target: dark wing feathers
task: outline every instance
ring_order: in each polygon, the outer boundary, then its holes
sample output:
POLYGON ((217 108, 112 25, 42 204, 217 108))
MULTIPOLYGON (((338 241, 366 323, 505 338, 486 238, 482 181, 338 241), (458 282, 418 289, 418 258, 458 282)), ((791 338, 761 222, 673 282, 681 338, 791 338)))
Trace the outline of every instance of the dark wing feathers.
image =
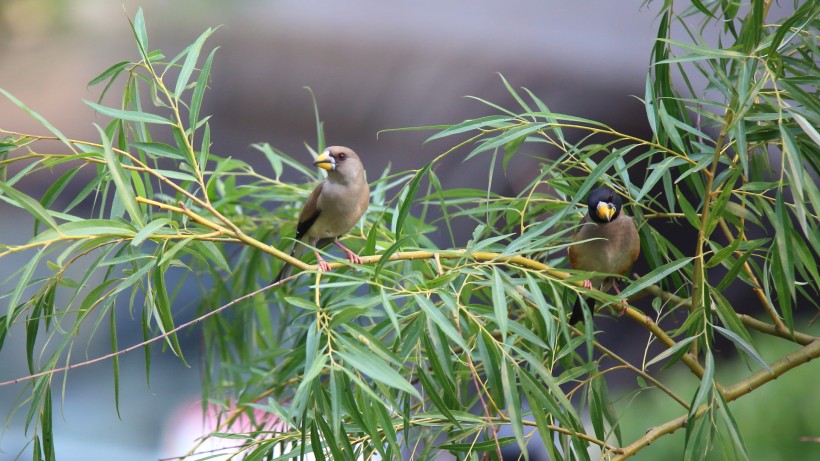
POLYGON ((324 186, 324 182, 320 182, 314 189, 308 198, 303 208, 300 213, 298 220, 297 227, 296 239, 299 240, 307 233, 320 214, 320 211, 318 207, 318 198, 324 186))

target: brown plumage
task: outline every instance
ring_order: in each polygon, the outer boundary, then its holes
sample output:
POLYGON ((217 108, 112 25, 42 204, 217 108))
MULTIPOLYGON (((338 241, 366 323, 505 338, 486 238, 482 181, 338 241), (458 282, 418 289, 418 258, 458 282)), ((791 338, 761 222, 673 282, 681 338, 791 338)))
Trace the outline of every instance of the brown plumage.
MULTIPOLYGON (((299 215, 295 239, 302 243, 295 243, 290 255, 299 258, 309 249, 306 245, 320 248, 333 243, 342 249, 351 263, 361 264, 361 258, 339 242, 338 238, 350 231, 357 223, 368 208, 370 197, 370 191, 366 180, 364 168, 357 154, 347 147, 330 146, 315 160, 313 164, 328 171, 327 178, 316 186, 308 198, 299 215)), ((291 273, 293 267, 286 263, 273 282, 277 282, 291 273)), ((315 253, 320 271, 328 271, 332 269, 316 250, 315 253)))
MULTIPOLYGON (((632 218, 623 213, 621 199, 611 188, 603 186, 591 191, 587 200, 588 213, 581 221, 580 227, 573 238, 573 242, 582 242, 569 247, 570 266, 576 270, 622 275, 626 275, 640 254, 640 241, 636 226, 632 218)), ((589 289, 594 287, 600 290, 606 290, 609 282, 616 292, 620 294, 615 277, 598 276, 584 282, 584 286, 589 289)), ((575 303, 569 322, 573 324, 583 319, 580 299, 575 303)), ((589 299, 588 303, 591 309, 594 307, 594 301, 589 299)))

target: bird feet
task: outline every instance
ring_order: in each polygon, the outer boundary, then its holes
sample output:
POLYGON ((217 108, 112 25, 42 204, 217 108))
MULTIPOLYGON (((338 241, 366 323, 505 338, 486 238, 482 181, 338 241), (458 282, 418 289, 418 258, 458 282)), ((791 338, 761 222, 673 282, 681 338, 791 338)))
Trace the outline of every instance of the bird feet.
POLYGON ((588 290, 593 288, 593 286, 591 280, 588 279, 583 281, 583 287, 588 290))
POLYGON ((347 257, 348 261, 349 261, 353 264, 362 264, 363 262, 361 258, 355 253, 347 249, 345 249, 345 253, 347 257))
POLYGON ((336 240, 334 240, 334 244, 344 251, 348 260, 353 264, 362 264, 363 260, 356 254, 336 240))
MULTIPOLYGON (((628 303, 626 299, 620 299, 619 302, 620 306, 619 312, 619 316, 623 316, 626 312, 628 308, 628 303)), ((621 292, 616 280, 612 278, 611 283, 613 288, 616 294, 620 294, 621 292)))
POLYGON ((327 262, 320 256, 318 252, 315 252, 316 257, 317 259, 317 263, 319 271, 324 272, 328 272, 332 270, 331 267, 328 262, 327 262))

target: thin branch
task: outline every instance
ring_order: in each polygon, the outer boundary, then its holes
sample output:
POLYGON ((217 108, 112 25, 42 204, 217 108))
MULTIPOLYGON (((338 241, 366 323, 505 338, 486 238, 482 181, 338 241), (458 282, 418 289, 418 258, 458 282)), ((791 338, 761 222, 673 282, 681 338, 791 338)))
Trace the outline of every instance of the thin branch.
POLYGON ((119 356, 161 340, 162 340, 179 331, 196 324, 233 306, 240 302, 250 298, 282 284, 297 277, 300 274, 294 274, 277 282, 246 294, 229 302, 218 308, 180 325, 162 334, 124 349, 96 358, 82 362, 48 370, 8 381, 0 382, 0 387, 27 381, 43 376, 52 375, 56 373, 67 371, 83 367, 119 356))

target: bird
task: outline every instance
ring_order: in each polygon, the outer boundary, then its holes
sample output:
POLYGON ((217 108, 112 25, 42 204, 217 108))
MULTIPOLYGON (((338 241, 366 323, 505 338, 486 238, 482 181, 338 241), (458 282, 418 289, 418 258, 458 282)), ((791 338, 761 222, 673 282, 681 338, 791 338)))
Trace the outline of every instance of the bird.
MULTIPOLYGON (((571 268, 575 270, 624 275, 628 272, 640 253, 640 240, 634 220, 623 212, 621 198, 614 190, 606 186, 602 186, 591 191, 587 198, 588 213, 581 219, 579 228, 573 238, 573 242, 580 242, 569 247, 569 260, 571 268)), ((583 286, 587 289, 595 288, 608 291, 607 283, 611 283, 616 293, 621 294, 614 276, 599 276, 584 281, 583 286)), ((583 319, 580 296, 573 308, 569 323, 574 324, 583 319)), ((589 301, 590 310, 594 308, 594 300, 589 301)), ((623 312, 626 308, 626 301, 622 299, 623 312)))
MULTIPOLYGON (((348 260, 354 264, 362 264, 362 259, 337 240, 352 229, 367 210, 370 200, 370 190, 366 179, 365 170, 359 157, 351 148, 340 146, 332 146, 325 149, 312 164, 327 171, 327 177, 314 188, 303 206, 298 218, 294 246, 290 252, 291 256, 299 258, 308 250, 309 246, 319 249, 333 243, 344 251, 348 260)), ((276 283, 289 276, 293 267, 286 262, 272 283, 276 283)), ((321 256, 318 251, 314 250, 319 271, 330 271, 331 267, 321 256)))

